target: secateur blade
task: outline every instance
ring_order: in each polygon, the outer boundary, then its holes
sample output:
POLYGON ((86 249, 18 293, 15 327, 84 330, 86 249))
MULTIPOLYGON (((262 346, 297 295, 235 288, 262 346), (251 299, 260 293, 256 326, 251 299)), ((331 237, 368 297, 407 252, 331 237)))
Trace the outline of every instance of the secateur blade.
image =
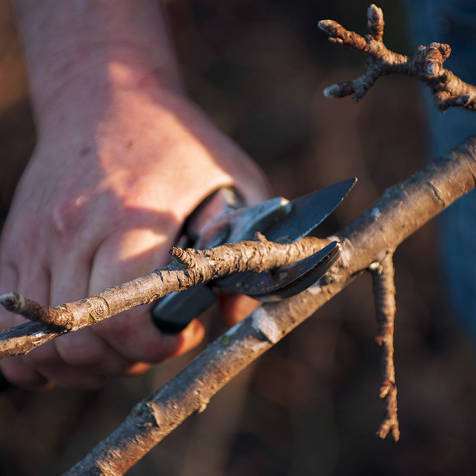
MULTIPOLYGON (((257 231, 264 230, 283 219, 291 210, 292 206, 289 201, 280 196, 252 206, 235 209, 231 207, 228 211, 217 216, 204 227, 194 246, 199 249, 210 248, 221 244, 253 239, 257 231)), ((215 302, 216 296, 208 285, 201 285, 179 292, 175 292, 157 301, 151 308, 151 317, 155 325, 162 331, 168 333, 177 333, 184 329, 192 319, 198 316, 215 302)))
POLYGON ((255 239, 256 231, 264 231, 283 220, 292 210, 292 205, 289 201, 282 197, 275 197, 259 204, 234 210, 220 216, 210 222, 203 230, 194 247, 198 249, 210 248, 225 243, 234 243, 240 241, 255 239))
POLYGON ((340 182, 314 192, 292 201, 292 210, 279 222, 273 225, 264 231, 265 236, 269 241, 289 243, 294 242, 310 233, 329 216, 342 201, 352 188, 358 179, 352 178, 345 181, 340 182))
MULTIPOLYGON (((340 182, 304 196, 289 203, 291 209, 279 222, 272 224, 264 230, 258 230, 263 232, 267 240, 282 243, 292 243, 307 235, 328 217, 341 202, 356 183, 357 178, 353 178, 340 182)), ((258 278, 255 272, 235 273, 229 277, 218 280, 213 285, 222 292, 250 294, 244 290, 243 283, 255 283, 258 278)), ((294 279, 291 271, 299 274, 299 266, 295 269, 289 264, 290 268, 286 268, 286 273, 289 273, 286 284, 276 278, 277 274, 272 274, 280 269, 267 271, 259 274, 262 284, 267 283, 268 294, 275 296, 274 290, 284 287, 291 286, 294 279), (274 282, 277 287, 273 290, 271 282, 274 282)), ((316 275, 314 282, 321 277, 332 263, 318 276, 319 268, 317 260, 313 269, 316 275)), ((336 253, 335 259, 337 259, 339 250, 337 246, 336 251, 332 250, 332 256, 336 253)), ((313 262, 311 261, 301 265, 305 268, 313 262)), ((266 293, 260 293, 262 301, 266 293)), ((309 270, 309 277, 314 276, 309 270)), ((258 296, 256 293, 253 297, 258 296)))
MULTIPOLYGON (((195 248, 209 248, 220 244, 254 239, 257 231, 262 232, 268 240, 283 243, 291 243, 307 235, 319 225, 340 203, 356 182, 354 178, 330 186, 290 202, 280 197, 275 198, 254 206, 232 210, 215 218, 201 231, 200 236, 194 244, 195 248)), ((195 317, 212 304, 215 298, 211 288, 228 293, 244 293, 264 301, 282 299, 298 293, 319 279, 335 261, 339 254, 339 246, 335 241, 319 252, 298 262, 261 273, 238 273, 227 278, 217 280, 212 283, 171 295, 157 302, 151 309, 152 319, 158 328, 166 332, 179 332, 195 317)))
POLYGON ((301 292, 319 280, 338 259, 340 251, 340 245, 335 240, 318 252, 297 262, 281 266, 265 272, 259 273, 241 273, 241 280, 236 282, 231 283, 230 287, 220 281, 216 282, 221 292, 230 293, 239 293, 244 294, 264 302, 272 302, 281 300, 292 296, 301 292))

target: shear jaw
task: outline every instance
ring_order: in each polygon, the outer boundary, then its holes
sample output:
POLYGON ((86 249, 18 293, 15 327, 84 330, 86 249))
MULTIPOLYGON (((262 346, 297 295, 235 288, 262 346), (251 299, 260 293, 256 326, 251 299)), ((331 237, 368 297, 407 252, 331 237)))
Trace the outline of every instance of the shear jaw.
MULTIPOLYGON (((221 244, 256 239, 256 232, 262 232, 270 241, 291 243, 307 235, 321 223, 340 203, 357 181, 353 178, 330 186, 290 202, 281 196, 250 207, 235 209, 220 215, 203 228, 198 239, 194 244, 195 248, 202 249, 217 246, 221 244)), ((320 279, 338 258, 340 253, 340 244, 333 242, 320 251, 300 261, 261 273, 237 273, 227 278, 217 280, 210 285, 221 292, 246 294, 265 302, 284 299, 302 291, 320 279)), ((177 333, 184 329, 190 321, 212 305, 216 298, 210 286, 202 285, 177 293, 173 293, 155 304, 151 310, 152 320, 161 331, 172 333, 177 333)))
POLYGON ((211 221, 209 225, 204 228, 200 237, 197 241, 194 247, 198 249, 206 249, 226 243, 234 243, 240 241, 255 240, 257 231, 265 230, 274 225, 279 224, 280 221, 292 211, 292 203, 282 197, 277 197, 272 199, 250 207, 234 210, 226 214, 222 215, 211 221))
POLYGON ((260 273, 247 272, 243 273, 237 273, 228 278, 216 281, 216 288, 223 293, 234 294, 244 294, 263 302, 276 302, 290 297, 303 291, 320 279, 339 258, 341 247, 337 241, 333 241, 321 250, 297 262, 285 265, 260 273))

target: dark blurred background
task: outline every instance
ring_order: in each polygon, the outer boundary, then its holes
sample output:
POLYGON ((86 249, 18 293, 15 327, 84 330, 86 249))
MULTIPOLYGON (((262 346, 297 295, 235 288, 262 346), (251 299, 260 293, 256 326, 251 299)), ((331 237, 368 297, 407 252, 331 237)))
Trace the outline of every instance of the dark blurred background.
MULTIPOLYGON (((380 370, 379 351, 373 340, 376 330, 370 280, 364 276, 344 291, 216 396, 205 413, 192 417, 132 470, 131 475, 161 474, 174 476, 241 475, 464 475, 475 474, 476 410, 475 347, 447 302, 438 252, 436 223, 430 223, 404 243, 396 253, 397 301, 396 354, 401 442, 381 441, 375 434, 384 413, 378 397, 380 370)), ((428 140, 421 91, 415 81, 398 77, 383 78, 358 105, 349 99, 329 100, 322 96, 323 87, 357 76, 366 65, 361 55, 329 43, 316 26, 318 19, 331 18, 358 32, 365 32, 367 2, 266 0, 168 0, 166 4, 182 70, 191 97, 200 104, 217 126, 234 138, 264 169, 276 194, 292 198, 351 176, 359 176, 359 184, 322 232, 331 232, 346 224, 376 200, 386 188, 422 167, 428 159, 428 140)), ((136 402, 168 380, 193 356, 189 355, 164 364, 143 377, 113 381, 99 392, 81 392, 58 389, 33 394, 21 391, 0 395, 0 474, 37 475, 56 474, 66 469, 117 426, 136 402)), ((0 0, 0 220, 6 216, 15 185, 35 144, 35 132, 28 100, 27 79, 11 10, 7 0, 0 0)), ((411 51, 402 3, 388 0, 379 2, 386 16, 386 45, 400 52, 411 51)), ((211 337, 222 331, 213 316, 209 316, 211 337)))

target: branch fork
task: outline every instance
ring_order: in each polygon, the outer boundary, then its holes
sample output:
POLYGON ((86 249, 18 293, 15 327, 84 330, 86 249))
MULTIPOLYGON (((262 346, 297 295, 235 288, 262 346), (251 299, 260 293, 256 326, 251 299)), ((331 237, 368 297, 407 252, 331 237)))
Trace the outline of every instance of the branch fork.
POLYGON ((367 71, 356 79, 331 85, 324 90, 324 96, 332 98, 338 98, 352 95, 354 100, 359 101, 375 83, 379 77, 391 74, 403 74, 420 80, 428 86, 432 94, 436 107, 441 111, 445 111, 450 107, 463 107, 470 110, 476 110, 476 88, 472 85, 463 81, 450 71, 444 68, 443 64, 452 52, 449 45, 434 42, 427 46, 421 45, 415 54, 410 57, 394 52, 387 48, 383 41, 384 19, 382 9, 373 4, 367 10, 368 34, 364 36, 348 30, 334 20, 323 20, 318 23, 319 28, 329 34, 329 41, 363 52, 367 56, 368 62, 367 71))
MULTIPOLYGON (((186 418, 203 407, 222 386, 348 285, 360 274, 385 255, 387 249, 395 250, 400 243, 461 196, 476 187, 476 139, 469 139, 442 158, 437 159, 405 181, 388 189, 377 203, 336 235, 342 245, 342 258, 334 265, 330 282, 322 283, 286 300, 262 305, 249 316, 211 344, 195 360, 154 395, 140 402, 120 426, 71 469, 67 474, 99 474, 116 475, 123 474, 186 418), (437 187, 444 201, 435 196, 433 187, 437 187)), ((165 292, 166 286, 176 289, 177 276, 193 281, 194 272, 187 278, 183 270, 162 269, 82 301, 64 305, 77 310, 88 310, 86 302, 107 301, 109 314, 125 307, 119 289, 126 293, 127 307, 132 307, 131 302, 146 303, 165 292)), ((59 335, 58 331, 43 323, 32 322, 0 334, 0 356, 18 354, 59 335)), ((322 240, 307 238, 285 248, 270 242, 246 242, 234 245, 252 249, 259 246, 275 247, 283 265, 291 255, 305 249, 312 254, 312 246, 322 247, 322 240)), ((386 398, 397 393, 393 391, 394 378, 387 378, 381 388, 381 395, 386 398)), ((241 253, 231 245, 226 245, 229 251, 241 253)), ((394 433, 395 425, 393 421, 389 424, 394 433)), ((214 250, 203 250, 207 255, 214 250)), ((215 275, 214 269, 206 275, 215 275)))

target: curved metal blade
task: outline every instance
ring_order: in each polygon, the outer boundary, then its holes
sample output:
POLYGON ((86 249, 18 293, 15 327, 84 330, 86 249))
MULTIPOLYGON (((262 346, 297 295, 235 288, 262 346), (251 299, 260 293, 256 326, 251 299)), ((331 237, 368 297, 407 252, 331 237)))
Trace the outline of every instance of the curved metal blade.
MULTIPOLYGON (((345 181, 340 182, 304 196, 289 203, 292 207, 289 213, 284 216, 278 223, 270 225, 269 228, 257 230, 263 232, 266 238, 270 241, 285 243, 292 243, 307 235, 312 231, 329 216, 345 197, 355 184, 358 179, 352 178, 345 181)), ((231 276, 221 279, 216 282, 216 287, 223 292, 234 293, 248 293, 242 290, 241 283, 249 281, 253 282, 257 279, 255 273, 238 273, 231 276)), ((271 278, 270 271, 263 273, 263 283, 271 278)), ((273 294, 271 287, 271 282, 268 282, 267 292, 273 294)), ((292 283, 289 278, 288 284, 292 283)))
MULTIPOLYGON (((357 180, 353 178, 330 186, 307 195, 291 202, 279 197, 254 206, 236 210, 219 216, 204 228, 196 246, 203 248, 246 239, 253 239, 257 231, 263 232, 268 240, 283 243, 294 242, 310 233, 335 209, 351 189, 357 180)), ((281 299, 299 293, 321 277, 338 257, 339 246, 335 242, 319 252, 301 261, 259 274, 253 273, 239 273, 215 282, 214 286, 224 292, 247 294, 263 301, 281 299)), ((213 303, 214 296, 206 285, 195 289, 177 293, 157 302, 152 309, 152 318, 157 326, 167 332, 178 332, 185 327, 190 320, 213 303)))
POLYGON ((279 223, 275 224, 263 231, 268 240, 283 243, 291 243, 307 235, 312 231, 333 212, 352 188, 358 179, 353 178, 335 184, 314 192, 292 201, 292 209, 290 213, 284 217, 279 223))
POLYGON ((292 296, 301 292, 321 278, 335 262, 339 256, 340 252, 340 245, 335 241, 318 252, 297 262, 286 265, 267 271, 260 273, 238 273, 232 276, 237 279, 232 281, 218 280, 215 285, 221 292, 230 293, 239 293, 244 294, 264 302, 271 302, 281 300, 292 296))
POLYGON ((200 237, 194 247, 198 249, 210 248, 225 243, 234 243, 239 241, 255 239, 256 231, 263 231, 276 224, 282 221, 284 217, 292 211, 292 205, 289 201, 282 197, 275 197, 259 204, 234 210, 220 216, 210 222, 204 229, 200 237))

